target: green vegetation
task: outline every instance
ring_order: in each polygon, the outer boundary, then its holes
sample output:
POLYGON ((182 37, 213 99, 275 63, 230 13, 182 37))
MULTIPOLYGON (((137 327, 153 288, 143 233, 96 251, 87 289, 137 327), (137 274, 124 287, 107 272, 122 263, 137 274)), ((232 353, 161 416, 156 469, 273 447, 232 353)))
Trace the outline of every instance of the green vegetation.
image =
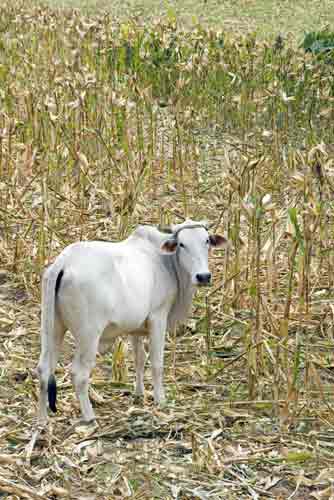
MULTIPOLYGON (((0 492, 24 498, 205 498, 275 498, 309 498, 311 491, 324 496, 332 481, 333 375, 333 219, 334 159, 333 136, 334 108, 333 65, 287 40, 275 37, 262 38, 275 18, 269 18, 269 2, 241 2, 241 13, 227 1, 236 29, 217 30, 196 22, 190 31, 183 23, 182 6, 159 6, 167 15, 147 21, 142 15, 125 19, 127 4, 110 14, 69 9, 57 9, 14 0, 0 6, 0 445, 0 492), (166 362, 167 407, 155 409, 148 397, 143 407, 130 393, 134 370, 125 343, 119 343, 112 356, 99 358, 93 378, 92 400, 98 405, 99 429, 74 427, 78 413, 69 376, 68 361, 73 339, 68 338, 63 360, 58 370, 60 410, 45 433, 32 433, 36 408, 37 386, 34 370, 39 355, 39 278, 46 264, 66 245, 78 239, 121 239, 139 223, 168 223, 188 217, 209 219, 217 231, 227 233, 231 247, 212 256, 211 265, 216 280, 211 289, 199 292, 190 323, 167 341, 166 362), (252 29, 260 25, 261 5, 265 21, 258 37, 252 29), (245 17, 252 12, 255 20, 242 29, 245 17)), ((313 2, 308 13, 309 23, 316 23, 312 8, 323 16, 331 2, 313 2)), ((280 12, 288 10, 290 2, 278 2, 280 12)), ((302 21, 293 32, 301 34, 302 21)))
POLYGON ((331 54, 334 50, 334 33, 327 30, 320 32, 315 32, 307 33, 303 41, 302 46, 305 50, 317 55, 327 54, 331 54))

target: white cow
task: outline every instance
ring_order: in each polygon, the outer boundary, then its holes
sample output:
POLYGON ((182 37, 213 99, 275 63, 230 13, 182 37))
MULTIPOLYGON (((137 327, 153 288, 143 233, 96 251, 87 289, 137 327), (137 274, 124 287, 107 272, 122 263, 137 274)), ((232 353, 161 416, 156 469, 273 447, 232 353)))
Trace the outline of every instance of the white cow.
POLYGON ((142 337, 148 335, 150 340, 150 356, 155 403, 161 403, 165 397, 162 383, 164 346, 166 329, 172 329, 177 322, 184 322, 189 312, 193 296, 197 286, 210 284, 211 276, 208 267, 208 254, 210 247, 221 247, 227 241, 220 235, 208 235, 206 223, 188 220, 172 227, 171 234, 163 233, 151 226, 139 226, 127 240, 115 243, 96 241, 75 243, 66 247, 44 274, 42 284, 41 354, 37 370, 40 382, 40 397, 39 420, 45 422, 47 418, 47 397, 52 411, 56 412, 56 384, 54 374, 65 332, 70 329, 76 341, 76 349, 72 367, 73 382, 80 404, 83 420, 88 422, 96 418, 88 395, 89 379, 91 371, 95 365, 97 350, 103 348, 116 336, 130 335, 133 344, 136 372, 136 395, 143 395, 145 352, 142 337))

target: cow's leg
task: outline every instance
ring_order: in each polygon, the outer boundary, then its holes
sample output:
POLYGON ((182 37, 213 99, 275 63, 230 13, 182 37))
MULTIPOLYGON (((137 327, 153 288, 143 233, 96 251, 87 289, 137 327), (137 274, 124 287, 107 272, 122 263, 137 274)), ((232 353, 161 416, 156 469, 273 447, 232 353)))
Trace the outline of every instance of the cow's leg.
POLYGON ((146 354, 143 343, 143 337, 138 335, 131 335, 131 340, 133 348, 135 365, 136 372, 135 395, 138 396, 144 396, 144 370, 146 358, 146 354))
POLYGON ((164 402, 165 397, 163 385, 163 365, 164 351, 166 328, 166 319, 164 315, 155 315, 150 320, 150 357, 152 374, 154 395, 154 402, 157 404, 164 402))
POLYGON ((59 316, 55 314, 53 338, 52 347, 50 345, 50 340, 46 337, 44 332, 42 332, 42 346, 41 353, 37 369, 39 379, 40 387, 39 408, 38 419, 41 424, 47 421, 47 398, 48 384, 50 375, 54 374, 58 360, 64 337, 65 332, 66 330, 59 316))
POLYGON ((90 401, 88 392, 89 386, 89 380, 91 372, 95 365, 96 361, 96 356, 98 348, 99 338, 95 333, 89 333, 88 331, 84 333, 82 332, 77 338, 77 347, 72 366, 72 375, 73 383, 80 406, 83 420, 88 423, 96 418, 90 401))

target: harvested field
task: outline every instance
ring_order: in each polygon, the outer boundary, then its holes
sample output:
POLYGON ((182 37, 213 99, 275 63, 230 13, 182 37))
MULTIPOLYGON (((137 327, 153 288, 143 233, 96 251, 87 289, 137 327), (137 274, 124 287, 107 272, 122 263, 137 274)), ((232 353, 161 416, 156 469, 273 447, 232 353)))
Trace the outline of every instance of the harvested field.
POLYGON ((109 499, 326 499, 333 498, 334 401, 333 396, 334 309, 333 274, 334 111, 333 60, 330 53, 314 57, 283 38, 258 38, 254 34, 225 32, 196 25, 191 31, 172 14, 144 23, 133 17, 119 22, 107 13, 54 8, 14 0, 0 6, 0 487, 0 498, 104 500, 109 499), (97 425, 85 426, 78 424, 79 411, 70 379, 70 363, 74 340, 68 334, 57 372, 60 408, 45 430, 36 426, 38 387, 35 371, 39 355, 40 279, 44 267, 67 245, 80 239, 123 239, 140 223, 177 223, 185 218, 206 219, 229 238, 230 248, 213 252, 210 264, 215 279, 211 288, 198 291, 190 321, 169 337, 166 352, 167 405, 159 409, 152 405, 150 367, 147 363, 145 401, 138 404, 132 393, 134 374, 130 348, 124 341, 98 360, 92 377, 91 394, 98 418, 97 425))

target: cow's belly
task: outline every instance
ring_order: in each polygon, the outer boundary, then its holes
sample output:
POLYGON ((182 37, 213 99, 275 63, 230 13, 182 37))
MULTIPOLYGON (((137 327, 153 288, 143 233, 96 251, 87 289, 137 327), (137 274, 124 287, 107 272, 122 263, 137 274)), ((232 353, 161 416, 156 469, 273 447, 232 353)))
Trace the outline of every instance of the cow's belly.
POLYGON ((148 323, 146 320, 141 327, 135 329, 131 329, 121 328, 115 324, 111 324, 107 326, 103 332, 101 339, 104 342, 109 342, 117 337, 122 336, 133 335, 146 336, 149 334, 148 323))
POLYGON ((149 334, 148 323, 146 320, 143 325, 139 328, 135 330, 128 331, 120 328, 116 325, 112 324, 106 327, 100 339, 99 344, 99 351, 101 355, 109 351, 114 342, 115 338, 119 337, 123 337, 129 335, 133 335, 146 336, 149 334))

